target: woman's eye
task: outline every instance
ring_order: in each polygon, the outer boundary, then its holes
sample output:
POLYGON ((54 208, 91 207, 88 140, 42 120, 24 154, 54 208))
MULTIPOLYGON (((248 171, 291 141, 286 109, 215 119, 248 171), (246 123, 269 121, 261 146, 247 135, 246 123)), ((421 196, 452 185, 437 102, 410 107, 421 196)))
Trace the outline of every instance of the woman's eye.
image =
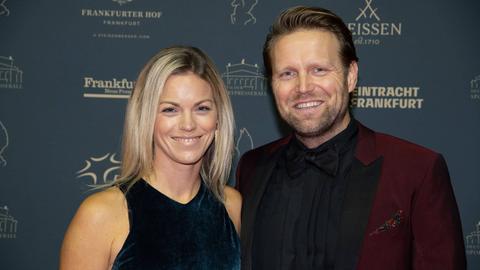
POLYGON ((163 108, 161 111, 161 112, 166 113, 172 113, 176 112, 176 109, 172 107, 165 107, 167 108, 163 108))
POLYGON ((200 111, 206 111, 204 112, 209 111, 212 109, 208 106, 199 106, 198 109, 200 111))

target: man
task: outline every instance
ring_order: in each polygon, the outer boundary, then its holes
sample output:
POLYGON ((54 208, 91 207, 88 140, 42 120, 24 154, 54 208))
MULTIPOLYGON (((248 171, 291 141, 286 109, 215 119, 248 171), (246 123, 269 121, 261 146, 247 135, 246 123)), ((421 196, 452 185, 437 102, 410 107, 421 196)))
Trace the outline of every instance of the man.
POLYGON ((248 152, 240 160, 237 172, 237 186, 244 198, 242 213, 242 269, 369 269, 465 269, 465 256, 459 215, 445 162, 441 155, 425 148, 391 136, 371 131, 349 115, 349 94, 355 89, 358 74, 357 57, 350 32, 342 20, 330 11, 319 8, 294 7, 282 13, 272 27, 264 46, 264 58, 266 70, 270 79, 277 107, 281 116, 294 131, 292 135, 248 152))

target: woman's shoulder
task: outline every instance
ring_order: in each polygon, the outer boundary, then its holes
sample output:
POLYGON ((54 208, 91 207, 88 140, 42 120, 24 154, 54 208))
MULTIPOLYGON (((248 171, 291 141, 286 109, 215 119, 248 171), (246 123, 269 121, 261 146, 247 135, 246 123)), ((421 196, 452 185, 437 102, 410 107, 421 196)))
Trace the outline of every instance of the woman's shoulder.
POLYGON ((118 187, 111 187, 95 193, 87 197, 81 204, 78 209, 73 221, 82 224, 82 226, 94 226, 97 230, 101 230, 101 228, 108 228, 113 224, 117 223, 128 211, 124 194, 118 187))
POLYGON ((224 189, 225 203, 225 207, 227 211, 230 218, 235 226, 237 233, 240 233, 241 215, 242 198, 240 193, 235 189, 231 187, 227 186, 224 189))
POLYGON ((128 212, 124 195, 117 187, 112 187, 98 192, 87 197, 81 204, 71 222, 66 232, 62 246, 61 252, 60 269, 70 269, 74 266, 78 269, 88 269, 101 266, 103 268, 109 265, 109 259, 118 252, 119 247, 128 233, 128 212), (89 256, 89 260, 84 259, 89 256))

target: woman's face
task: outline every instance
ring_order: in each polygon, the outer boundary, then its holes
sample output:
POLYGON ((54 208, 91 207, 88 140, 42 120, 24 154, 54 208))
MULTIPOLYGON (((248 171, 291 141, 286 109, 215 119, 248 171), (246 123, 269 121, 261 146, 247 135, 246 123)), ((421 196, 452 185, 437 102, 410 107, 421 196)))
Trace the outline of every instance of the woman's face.
POLYGON ((212 90, 209 84, 198 76, 190 72, 181 74, 171 75, 167 80, 160 98, 154 128, 154 145, 155 161, 173 163, 187 165, 193 165, 201 163, 203 156, 213 140, 217 126, 217 110, 214 102, 212 90))

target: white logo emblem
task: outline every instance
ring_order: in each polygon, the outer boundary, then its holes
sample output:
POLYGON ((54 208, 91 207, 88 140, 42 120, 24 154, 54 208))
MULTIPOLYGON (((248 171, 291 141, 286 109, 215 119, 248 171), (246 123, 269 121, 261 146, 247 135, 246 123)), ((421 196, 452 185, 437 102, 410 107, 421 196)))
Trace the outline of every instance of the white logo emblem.
POLYGON ((90 157, 89 160, 85 160, 86 166, 77 172, 77 178, 81 178, 86 177, 90 178, 91 182, 90 186, 94 186, 107 184, 112 182, 117 179, 120 168, 121 161, 115 159, 115 155, 117 154, 113 153, 113 154, 108 153, 104 155, 99 157, 90 157), (100 175, 101 179, 97 176, 100 175))
POLYGON ((0 16, 9 16, 10 12, 8 8, 7 8, 5 4, 6 0, 0 0, 0 16))
POLYGON ((9 214, 9 210, 7 206, 2 206, 4 207, 0 207, 0 239, 9 239, 16 238, 17 226, 18 221, 12 216, 9 214))
POLYGON ((113 2, 117 2, 120 6, 124 4, 132 2, 134 0, 112 0, 113 2))
POLYGON ((471 92, 471 99, 474 100, 479 100, 480 102, 480 75, 479 75, 472 79, 470 83, 471 85, 470 94, 471 92))
POLYGON ((370 12, 368 18, 372 18, 373 17, 378 21, 380 21, 380 19, 378 15, 376 14, 377 8, 373 9, 371 6, 371 4, 373 0, 365 0, 366 5, 363 9, 359 8, 360 12, 361 13, 357 16, 356 21, 357 21, 361 18, 367 18, 367 12, 370 12))
POLYGON ((254 24, 256 23, 256 19, 252 12, 254 8, 258 3, 258 0, 234 0, 230 3, 233 8, 233 9, 232 13, 230 15, 231 23, 234 24, 240 23, 244 25, 250 24, 248 23, 254 24))
POLYGON ((259 70, 258 64, 253 65, 249 64, 246 64, 244 59, 238 64, 233 64, 229 63, 226 67, 226 71, 222 75, 230 95, 247 96, 266 96, 267 90, 267 81, 263 74, 259 70))
POLYGON ((96 79, 92 77, 83 77, 83 87, 85 91, 83 95, 86 98, 97 98, 120 99, 128 99, 130 96, 135 84, 135 81, 129 81, 128 79, 124 78, 119 79, 115 78, 108 80, 96 79))
POLYGON ((1 133, 0 142, 0 167, 5 167, 7 164, 7 162, 4 156, 3 157, 3 153, 8 146, 9 144, 9 138, 7 130, 1 121, 0 122, 0 135, 1 133))
POLYGON ((360 11, 354 22, 347 23, 347 28, 351 31, 354 41, 353 39, 355 45, 380 45, 383 40, 388 37, 396 37, 402 35, 402 22, 395 22, 381 21, 377 8, 373 7, 373 0, 365 0, 365 6, 357 9, 360 11))
POLYGON ((480 220, 476 225, 476 227, 474 231, 469 234, 465 237, 465 243, 466 251, 467 255, 480 255, 480 220))
POLYGON ((0 56, 0 88, 13 88, 15 89, 22 88, 23 75, 23 71, 21 71, 18 67, 14 65, 14 60, 12 56, 8 57, 0 56))
POLYGON ((235 151, 238 158, 240 158, 242 154, 254 148, 254 145, 252 137, 247 129, 248 128, 241 128, 240 131, 235 147, 235 151))

